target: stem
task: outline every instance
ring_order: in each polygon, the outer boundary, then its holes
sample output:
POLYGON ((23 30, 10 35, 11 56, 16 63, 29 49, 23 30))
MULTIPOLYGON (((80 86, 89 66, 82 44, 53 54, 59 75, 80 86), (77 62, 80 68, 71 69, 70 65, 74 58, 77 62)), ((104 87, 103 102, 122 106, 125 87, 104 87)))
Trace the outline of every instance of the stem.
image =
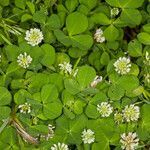
POLYGON ((19 120, 14 119, 13 121, 12 119, 12 124, 16 129, 18 133, 19 133, 22 138, 23 136, 23 140, 24 139, 30 143, 33 144, 37 145, 39 143, 37 139, 33 137, 25 131, 25 130, 22 126, 18 121, 19 120))
POLYGON ((79 63, 81 59, 81 57, 79 57, 75 64, 73 68, 73 72, 75 70, 79 63))

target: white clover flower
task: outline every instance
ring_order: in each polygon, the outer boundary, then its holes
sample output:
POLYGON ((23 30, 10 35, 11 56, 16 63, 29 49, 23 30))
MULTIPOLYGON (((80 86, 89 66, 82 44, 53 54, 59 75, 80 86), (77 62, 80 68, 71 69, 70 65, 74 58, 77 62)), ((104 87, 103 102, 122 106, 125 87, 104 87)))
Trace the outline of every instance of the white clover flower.
POLYGON ((52 138, 54 137, 54 129, 55 127, 50 124, 48 126, 48 133, 45 138, 46 138, 47 141, 52 138))
POLYGON ((90 144, 94 142, 95 140, 95 133, 90 129, 86 129, 88 130, 84 129, 84 131, 83 131, 81 136, 82 138, 82 142, 83 140, 84 144, 90 144))
POLYGON ((114 119, 115 123, 119 124, 122 123, 123 123, 123 114, 118 112, 117 111, 114 115, 114 119))
POLYGON ((114 64, 115 70, 117 73, 123 75, 129 73, 131 68, 130 59, 125 57, 120 57, 114 64))
POLYGON ((140 112, 140 108, 139 107, 132 104, 129 106, 125 106, 125 109, 123 111, 123 116, 124 118, 127 122, 136 121, 139 119, 140 112))
POLYGON ((101 43, 105 42, 105 37, 103 36, 103 32, 101 28, 99 28, 100 29, 97 29, 95 34, 94 35, 94 39, 97 41, 95 42, 101 43))
POLYGON ((29 67, 29 63, 30 65, 32 61, 32 59, 29 54, 28 56, 26 52, 23 53, 25 54, 20 54, 17 58, 18 60, 17 61, 20 66, 26 69, 27 68, 29 67))
POLYGON ((31 28, 31 29, 26 31, 26 35, 25 39, 27 42, 29 44, 33 46, 35 46, 42 42, 43 38, 43 34, 42 33, 39 29, 35 28, 31 28))
POLYGON ((2 56, 0 54, 0 63, 2 60, 2 56))
POLYGON ((56 143, 58 144, 54 144, 51 148, 51 150, 69 150, 68 145, 67 145, 63 143, 56 143))
POLYGON ((72 72, 72 65, 68 62, 69 63, 65 62, 64 63, 57 65, 61 68, 59 69, 63 71, 67 74, 67 73, 71 74, 72 72))
POLYGON ((148 73, 144 75, 145 79, 144 79, 146 83, 148 83, 149 85, 150 81, 150 74, 148 73))
POLYGON ((124 132, 121 136, 120 143, 122 144, 121 147, 122 149, 129 150, 135 150, 137 147, 139 143, 139 139, 137 138, 137 134, 135 133, 130 132, 126 135, 124 132))
POLYGON ((113 107, 111 107, 111 105, 107 102, 102 102, 102 103, 97 105, 97 110, 101 115, 103 117, 109 117, 110 115, 113 111, 113 107))
POLYGON ((146 51, 145 56, 144 64, 149 66, 150 64, 150 57, 149 52, 146 51))
POLYGON ((31 112, 31 106, 30 108, 31 105, 27 103, 20 105, 17 107, 20 109, 20 113, 22 113, 26 114, 31 112))
POLYGON ((111 17, 114 17, 118 15, 119 13, 119 9, 117 8, 112 8, 110 12, 111 13, 111 17))
POLYGON ((92 82, 91 82, 90 86, 92 87, 96 87, 97 84, 101 82, 103 78, 101 77, 103 76, 96 76, 92 82))

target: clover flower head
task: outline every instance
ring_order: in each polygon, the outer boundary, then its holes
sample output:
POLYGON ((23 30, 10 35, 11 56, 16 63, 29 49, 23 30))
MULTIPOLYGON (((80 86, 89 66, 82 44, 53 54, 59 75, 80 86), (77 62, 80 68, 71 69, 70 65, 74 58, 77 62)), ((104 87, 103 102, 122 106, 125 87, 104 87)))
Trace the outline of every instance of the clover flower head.
POLYGON ((123 111, 123 116, 124 118, 127 122, 136 121, 139 119, 140 112, 140 108, 139 107, 134 105, 134 104, 129 105, 131 106, 125 106, 125 109, 123 111))
POLYGON ((105 42, 105 37, 103 36, 103 32, 101 28, 97 29, 94 35, 94 40, 95 38, 96 42, 101 43, 105 42))
POLYGON ((51 148, 51 150, 69 150, 68 145, 67 145, 63 143, 56 143, 58 144, 54 144, 51 148))
POLYGON ((103 117, 109 117, 110 115, 113 111, 113 107, 107 102, 102 102, 102 103, 97 105, 97 110, 101 115, 103 117))
POLYGON ((90 86, 92 87, 96 87, 96 85, 102 81, 103 77, 101 76, 96 76, 92 82, 91 82, 90 86))
POLYGON ((126 74, 130 72, 131 66, 130 59, 125 57, 120 57, 114 64, 115 70, 117 73, 122 75, 126 74))
POLYGON ((54 137, 54 131, 55 127, 50 124, 48 126, 48 133, 45 138, 46 138, 47 141, 52 138, 54 137))
POLYGON ((90 129, 86 129, 88 130, 84 129, 82 133, 82 137, 81 135, 82 139, 82 142, 83 140, 84 144, 90 144, 94 142, 95 140, 95 133, 90 129))
POLYGON ((2 60, 2 56, 0 54, 0 63, 2 60))
POLYGON ((121 134, 121 140, 120 138, 121 147, 122 149, 129 150, 135 150, 137 147, 139 143, 139 140, 136 133, 129 132, 127 135, 125 133, 121 134))
POLYGON ((123 122, 123 114, 118 112, 117 111, 114 115, 114 119, 115 123, 119 124, 123 122))
POLYGON ((118 15, 119 13, 119 9, 117 8, 112 8, 110 12, 112 17, 114 17, 118 15))
POLYGON ((35 46, 42 42, 43 38, 43 34, 42 33, 39 29, 35 28, 31 28, 31 29, 26 31, 26 34, 25 39, 29 45, 30 44, 31 46, 35 46))
POLYGON ((27 113, 29 114, 31 111, 31 105, 27 103, 20 105, 17 107, 20 109, 20 113, 28 114, 27 113))
POLYGON ((31 65, 32 59, 29 54, 28 56, 26 52, 23 53, 25 54, 21 54, 17 57, 17 61, 20 66, 26 69, 27 67, 28 69, 29 65, 30 63, 31 65))
POLYGON ((145 56, 144 64, 149 66, 150 64, 150 55, 148 51, 146 51, 145 56))
POLYGON ((150 74, 148 73, 146 74, 144 74, 145 80, 144 78, 145 82, 149 84, 150 82, 150 74))
POLYGON ((72 72, 72 65, 68 62, 62 62, 64 63, 57 65, 61 68, 59 69, 65 72, 63 73, 67 73, 66 74, 68 73, 71 74, 72 72))

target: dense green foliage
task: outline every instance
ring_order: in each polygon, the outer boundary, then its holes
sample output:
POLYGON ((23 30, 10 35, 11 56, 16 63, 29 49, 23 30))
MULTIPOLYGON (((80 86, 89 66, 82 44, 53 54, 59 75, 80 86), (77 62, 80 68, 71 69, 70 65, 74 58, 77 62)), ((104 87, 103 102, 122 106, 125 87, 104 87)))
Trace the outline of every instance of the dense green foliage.
POLYGON ((150 149, 150 76, 150 0, 0 0, 0 99, 0 150, 50 150, 52 145, 59 142, 67 144, 70 150, 121 150, 120 136, 124 133, 133 132, 137 133, 139 141, 138 149, 150 149), (132 104, 139 107, 140 109, 139 119, 130 121, 120 121, 114 119, 114 113, 123 111, 125 107, 132 104), (26 39, 26 31, 32 28, 40 29, 43 35, 43 40, 34 46, 28 43, 26 39), (120 57, 125 57, 130 59, 129 71, 119 73, 116 69, 114 64, 120 57), (98 104, 105 102, 110 103, 113 108, 113 112, 107 117, 103 117, 98 110, 98 104), (82 133, 84 129, 90 129, 94 132, 95 138, 94 142, 90 144, 84 144, 82 137, 82 133), (18 56, 25 53, 32 58, 31 62, 28 67, 21 66, 18 61, 18 56), (106 40, 98 43, 95 33, 100 27, 106 40), (55 127, 53 137, 46 140, 45 138, 49 132, 48 123, 55 127), (73 66, 71 72, 62 69, 61 64, 65 62, 69 63, 73 66), (91 84, 96 76, 102 76, 102 80, 93 86, 91 84), (30 110, 22 113, 21 109, 23 104, 29 104, 30 110), (112 8, 117 8, 118 12, 112 13, 112 8))

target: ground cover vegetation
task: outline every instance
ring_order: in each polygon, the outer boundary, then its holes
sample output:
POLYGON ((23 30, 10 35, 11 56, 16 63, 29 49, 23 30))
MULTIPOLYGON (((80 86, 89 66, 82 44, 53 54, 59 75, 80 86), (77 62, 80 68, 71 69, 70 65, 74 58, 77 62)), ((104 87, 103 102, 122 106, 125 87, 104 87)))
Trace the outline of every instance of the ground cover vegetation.
POLYGON ((122 150, 133 150, 137 149, 142 150, 148 150, 150 147, 150 48, 150 0, 0 0, 0 149, 3 150, 122 150))

